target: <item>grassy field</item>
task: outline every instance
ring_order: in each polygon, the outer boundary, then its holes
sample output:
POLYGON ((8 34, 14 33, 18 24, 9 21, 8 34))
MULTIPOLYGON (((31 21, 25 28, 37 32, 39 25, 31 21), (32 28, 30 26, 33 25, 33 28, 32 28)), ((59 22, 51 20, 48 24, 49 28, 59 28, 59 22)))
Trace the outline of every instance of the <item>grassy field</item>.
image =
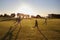
MULTIPOLYGON (((46 24, 44 24, 44 19, 37 19, 38 20, 38 27, 39 27, 39 30, 37 28, 33 28, 35 24, 34 23, 35 23, 35 19, 24 19, 21 21, 21 27, 20 24, 18 25, 17 26, 16 29, 12 32, 13 36, 12 36, 12 39, 10 38, 10 40, 15 40, 16 38, 17 40, 47 40, 48 39, 48 40, 60 40, 60 19, 49 19, 47 20, 47 25, 46 24), (39 30, 42 32, 42 34, 39 32, 39 30), (21 28, 19 32, 19 28, 21 28), (44 34, 42 35, 42 34, 44 34), (16 35, 18 35, 16 36, 16 35), (43 36, 43 35, 45 35, 43 36), (45 38, 45 37, 47 37, 45 38), (46 38, 48 38, 46 39, 46 38), (45 36, 45 37, 44 36, 45 36)), ((11 21, 2 21, 2 22, 0 22, 0 39, 2 39, 6 34, 9 30, 12 25, 12 29, 15 28, 14 23, 15 21, 12 20, 11 21)), ((8 36, 9 37, 9 36, 8 36)), ((8 40, 9 40, 9 39, 8 40)))

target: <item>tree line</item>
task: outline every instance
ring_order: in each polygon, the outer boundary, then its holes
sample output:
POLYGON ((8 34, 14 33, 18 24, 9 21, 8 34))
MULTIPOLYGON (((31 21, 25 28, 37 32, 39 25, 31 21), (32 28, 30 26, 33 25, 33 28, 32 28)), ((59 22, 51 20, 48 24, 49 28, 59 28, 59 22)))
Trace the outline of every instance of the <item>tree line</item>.
MULTIPOLYGON (((4 15, 1 14, 0 17, 15 17, 16 15, 15 13, 13 13, 11 15, 9 15, 5 13, 4 15)), ((31 18, 42 18, 40 15, 33 16, 32 14, 31 18)), ((18 15, 17 15, 18 16, 18 15)))
MULTIPOLYGON (((60 14, 48 14, 47 18, 60 18, 60 14)), ((11 17, 9 18, 14 17, 17 15, 14 13, 13 13, 10 15, 9 15, 5 13, 3 16, 1 13, 0 17, 11 17)), ((37 15, 35 16, 31 15, 31 18, 45 18, 40 16, 41 15, 37 15)))
POLYGON ((15 17, 15 13, 13 13, 10 15, 9 15, 5 13, 3 16, 1 13, 0 17, 15 17))

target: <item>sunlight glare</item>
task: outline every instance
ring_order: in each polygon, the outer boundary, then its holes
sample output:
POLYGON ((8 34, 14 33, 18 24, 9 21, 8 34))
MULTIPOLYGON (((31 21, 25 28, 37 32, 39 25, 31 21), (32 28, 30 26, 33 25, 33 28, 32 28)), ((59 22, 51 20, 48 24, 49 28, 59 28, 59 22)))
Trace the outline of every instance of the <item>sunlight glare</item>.
POLYGON ((22 4, 21 4, 17 11, 18 12, 20 13, 32 15, 33 13, 32 7, 29 5, 24 3, 22 4))

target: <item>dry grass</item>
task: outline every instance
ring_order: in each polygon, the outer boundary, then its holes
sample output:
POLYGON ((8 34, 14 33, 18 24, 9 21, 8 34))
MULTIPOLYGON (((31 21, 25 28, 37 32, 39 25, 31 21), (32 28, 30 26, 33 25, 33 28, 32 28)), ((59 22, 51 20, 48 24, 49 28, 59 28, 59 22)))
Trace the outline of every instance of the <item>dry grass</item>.
MULTIPOLYGON (((35 19, 23 19, 21 22, 21 27, 22 25, 21 31, 20 31, 17 39, 20 40, 45 40, 45 38, 40 34, 42 33, 38 33, 40 32, 36 29, 38 28, 32 28, 34 27, 35 19)), ((44 24, 44 19, 37 19, 38 21, 39 26, 38 24, 39 28, 43 34, 47 37, 48 40, 60 40, 60 19, 49 19, 47 20, 47 24, 48 25, 44 24)), ((14 27, 13 25, 14 21, 10 20, 12 21, 6 21, 0 22, 0 39, 6 34, 11 26, 13 26, 14 29, 15 25, 14 27)), ((16 29, 13 33, 13 35, 16 35, 17 32, 20 26, 20 24, 19 24, 16 29)), ((14 37, 15 36, 13 36, 13 37, 14 37)), ((12 38, 12 40, 13 40, 13 39, 12 38)))

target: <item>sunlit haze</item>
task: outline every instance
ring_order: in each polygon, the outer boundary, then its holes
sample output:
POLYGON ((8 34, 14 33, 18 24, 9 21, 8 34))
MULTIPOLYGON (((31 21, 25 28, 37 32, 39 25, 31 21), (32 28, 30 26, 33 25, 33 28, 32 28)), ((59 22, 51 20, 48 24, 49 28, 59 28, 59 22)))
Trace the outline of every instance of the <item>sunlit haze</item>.
POLYGON ((52 13, 56 14, 60 14, 60 0, 0 0, 0 14, 8 13, 6 14, 16 13, 14 14, 20 13, 32 15, 38 15, 38 14, 42 16, 47 16, 47 15, 52 13))
POLYGON ((34 13, 34 11, 31 6, 32 5, 30 5, 26 3, 21 3, 21 4, 16 11, 18 14, 18 12, 31 15, 36 15, 32 13, 34 13))

